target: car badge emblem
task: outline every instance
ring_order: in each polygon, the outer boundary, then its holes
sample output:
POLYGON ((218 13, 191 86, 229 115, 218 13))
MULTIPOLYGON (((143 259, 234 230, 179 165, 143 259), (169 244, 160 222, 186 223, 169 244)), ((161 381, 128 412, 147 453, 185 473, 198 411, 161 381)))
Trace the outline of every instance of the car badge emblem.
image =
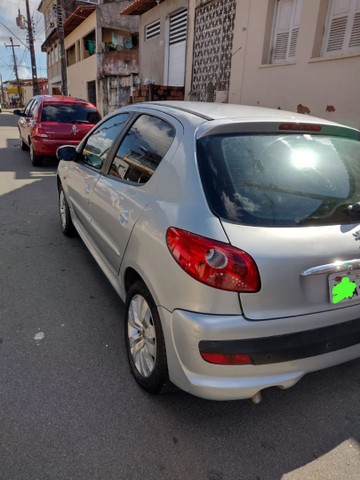
POLYGON ((72 131, 74 135, 76 135, 77 131, 76 125, 73 125, 72 127, 72 131))
POLYGON ((354 237, 356 241, 360 240, 360 230, 359 230, 354 233, 353 234, 354 237))

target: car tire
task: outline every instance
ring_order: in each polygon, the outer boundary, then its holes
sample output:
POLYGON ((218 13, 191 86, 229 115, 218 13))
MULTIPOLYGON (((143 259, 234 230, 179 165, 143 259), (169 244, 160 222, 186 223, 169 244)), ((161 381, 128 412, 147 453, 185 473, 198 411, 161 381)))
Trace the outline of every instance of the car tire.
POLYGON ((58 195, 59 203, 59 208, 60 224, 62 232, 65 236, 71 237, 75 235, 76 231, 72 221, 69 208, 64 192, 63 188, 60 184, 58 195))
POLYGON ((21 150, 26 151, 30 150, 29 149, 28 145, 26 144, 21 136, 20 130, 19 129, 20 145, 21 150))
POLYGON ((128 359, 131 371, 138 384, 146 391, 153 394, 165 393, 173 389, 169 378, 167 363, 165 343, 159 315, 154 301, 150 293, 142 281, 137 281, 131 287, 128 292, 125 307, 125 340, 128 359))
POLYGON ((30 152, 30 157, 32 165, 36 167, 36 166, 40 166, 42 165, 42 161, 41 157, 39 157, 35 152, 32 143, 30 143, 30 148, 29 146, 30 152))

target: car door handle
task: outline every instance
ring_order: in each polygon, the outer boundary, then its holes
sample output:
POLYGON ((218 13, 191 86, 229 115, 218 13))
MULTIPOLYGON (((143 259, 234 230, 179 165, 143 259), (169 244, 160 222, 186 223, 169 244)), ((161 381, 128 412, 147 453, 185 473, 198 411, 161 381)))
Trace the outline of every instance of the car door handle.
POLYGON ((128 223, 129 217, 129 211, 127 209, 123 208, 120 209, 119 220, 121 225, 126 225, 128 223))
POLYGON ((308 269, 302 272, 300 276, 305 277, 316 275, 328 274, 342 272, 351 270, 360 269, 360 259, 351 259, 353 260, 335 262, 327 264, 316 266, 308 269))

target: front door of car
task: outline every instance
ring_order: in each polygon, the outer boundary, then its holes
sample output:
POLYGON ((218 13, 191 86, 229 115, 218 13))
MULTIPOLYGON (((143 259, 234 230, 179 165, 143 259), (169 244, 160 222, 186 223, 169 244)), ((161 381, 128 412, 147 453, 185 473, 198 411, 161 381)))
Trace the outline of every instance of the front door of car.
POLYGON ((24 111, 24 115, 20 117, 18 124, 19 129, 20 133, 20 138, 24 140, 27 145, 29 142, 30 135, 32 123, 33 122, 32 111, 36 103, 36 98, 35 100, 34 98, 30 100, 26 106, 24 111))
POLYGON ((79 227, 89 240, 93 242, 91 207, 93 192, 96 185, 101 175, 101 170, 114 141, 120 134, 129 116, 128 114, 122 114, 111 117, 92 132, 86 140, 81 152, 80 157, 78 161, 69 163, 67 175, 67 183, 69 198, 71 205, 75 215, 75 220, 79 227))
POLYGON ((90 203, 90 197, 96 183, 100 176, 100 171, 96 168, 88 164, 84 161, 69 164, 66 176, 69 198, 75 216, 75 220, 80 230, 88 236, 91 231, 90 226, 91 222, 90 203))
POLYGON ((101 176, 95 186, 92 195, 92 230, 98 249, 102 254, 107 263, 115 273, 119 271, 122 259, 132 231, 135 224, 149 201, 148 182, 173 141, 175 134, 175 128, 167 122, 155 116, 144 114, 137 117, 123 138, 117 150, 113 153, 107 174, 101 176))

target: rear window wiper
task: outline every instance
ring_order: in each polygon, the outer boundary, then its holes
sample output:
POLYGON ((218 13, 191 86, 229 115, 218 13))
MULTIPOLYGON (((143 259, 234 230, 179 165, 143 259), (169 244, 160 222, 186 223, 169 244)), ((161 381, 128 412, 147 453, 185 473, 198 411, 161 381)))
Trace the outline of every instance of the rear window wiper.
POLYGON ((70 123, 75 123, 84 124, 88 124, 91 123, 87 120, 71 120, 70 123))

